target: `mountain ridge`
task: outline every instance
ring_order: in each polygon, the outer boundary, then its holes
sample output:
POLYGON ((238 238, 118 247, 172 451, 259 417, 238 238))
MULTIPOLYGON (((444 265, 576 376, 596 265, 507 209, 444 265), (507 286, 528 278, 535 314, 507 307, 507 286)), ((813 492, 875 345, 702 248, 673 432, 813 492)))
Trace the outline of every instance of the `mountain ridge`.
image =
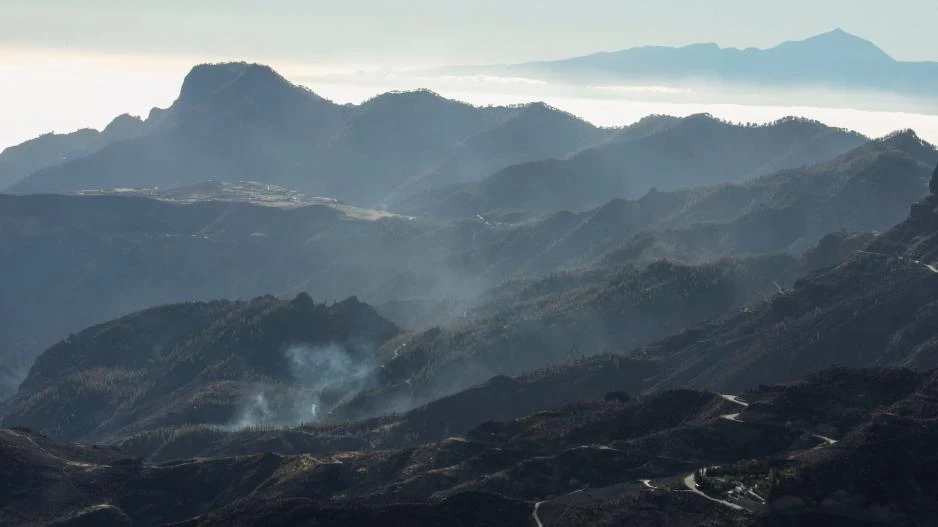
POLYGON ((509 166, 477 183, 454 186, 427 193, 422 203, 421 196, 412 196, 405 201, 406 208, 396 207, 402 213, 448 218, 473 216, 501 210, 526 210, 537 212, 562 210, 579 211, 595 207, 615 197, 635 199, 652 189, 667 190, 741 181, 785 169, 826 161, 861 145, 867 139, 858 134, 827 126, 812 120, 791 118, 753 127, 738 125, 717 119, 708 114, 696 114, 670 123, 661 130, 629 140, 608 142, 582 151, 567 159, 550 159, 509 166))
POLYGON ((62 341, 38 358, 15 396, 5 403, 5 426, 26 426, 67 438, 112 438, 131 430, 205 423, 221 426, 243 420, 252 424, 267 424, 281 420, 298 422, 315 419, 318 405, 327 405, 327 389, 331 384, 355 383, 359 373, 374 366, 374 348, 400 331, 355 297, 331 305, 317 304, 303 292, 289 302, 266 297, 240 302, 217 301, 167 305, 136 313, 85 330, 62 341))
MULTIPOLYGON (((241 62, 196 65, 185 77, 178 97, 168 109, 152 111, 142 132, 121 141, 105 141, 81 151, 82 156, 53 163, 37 163, 0 176, 8 192, 21 193, 76 191, 120 187, 178 187, 210 179, 262 181, 365 206, 379 206, 389 193, 416 176, 448 182, 446 173, 432 172, 434 167, 448 160, 463 178, 478 179, 503 166, 543 155, 557 157, 601 141, 613 133, 545 106, 541 109, 563 117, 553 122, 558 128, 518 127, 519 140, 531 142, 532 152, 504 148, 499 151, 479 150, 458 154, 466 140, 496 128, 508 119, 531 112, 532 106, 508 107, 483 107, 446 99, 427 90, 385 93, 357 105, 338 105, 286 80, 269 66, 241 62)), ((0 169, 5 158, 0 154, 0 169)))

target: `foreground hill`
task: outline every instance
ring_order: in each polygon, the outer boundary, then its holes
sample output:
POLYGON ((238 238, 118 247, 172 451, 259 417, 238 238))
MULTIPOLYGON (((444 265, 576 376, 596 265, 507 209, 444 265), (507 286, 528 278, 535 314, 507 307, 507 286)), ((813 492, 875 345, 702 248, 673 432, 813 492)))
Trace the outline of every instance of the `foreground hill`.
POLYGON ((396 326, 380 317, 371 307, 352 298, 333 305, 317 304, 303 293, 290 302, 264 297, 248 302, 223 302, 178 304, 150 309, 83 331, 47 350, 34 364, 15 397, 6 402, 5 426, 27 426, 67 439, 90 438, 100 440, 140 429, 203 423, 240 426, 296 423, 317 418, 318 408, 329 403, 322 390, 333 384, 352 383, 376 364, 375 348, 399 332, 396 326))
POLYGON ((286 186, 317 196, 327 196, 362 205, 378 205, 399 186, 417 179, 431 185, 479 179, 505 166, 544 157, 562 157, 602 141, 613 134, 543 105, 481 108, 445 99, 429 91, 387 93, 357 106, 335 104, 291 83, 266 66, 238 63, 196 66, 185 78, 178 99, 167 110, 155 110, 134 134, 101 134, 93 144, 80 144, 77 138, 61 138, 70 148, 56 147, 51 138, 37 140, 36 147, 18 146, 0 155, 0 181, 13 185, 7 190, 18 193, 55 192, 108 188, 185 186, 209 179, 230 181, 251 180, 286 186))
POLYGON ((639 198, 651 189, 666 190, 742 181, 782 170, 826 161, 861 145, 867 141, 861 135, 810 121, 790 118, 768 125, 754 127, 730 124, 706 115, 694 115, 670 124, 659 132, 626 140, 614 141, 586 150, 566 160, 549 159, 508 167, 478 183, 451 187, 409 198, 404 206, 396 209, 407 213, 445 217, 465 217, 507 209, 528 211, 585 210, 603 203, 614 197, 639 198))
POLYGON ((16 482, 16 486, 0 486, 1 521, 30 525, 58 520, 67 525, 156 525, 174 522, 195 525, 295 525, 380 525, 398 521, 498 526, 532 523, 546 525, 742 525, 857 525, 869 520, 888 525, 924 525, 935 521, 934 484, 929 475, 936 467, 926 448, 935 438, 935 373, 918 374, 903 370, 861 371, 838 368, 789 386, 765 386, 737 397, 687 390, 670 391, 634 400, 620 394, 580 402, 517 419, 485 423, 458 437, 405 449, 285 455, 272 453, 195 460, 157 465, 126 458, 113 449, 65 445, 21 428, 0 430, 0 468, 4 482, 16 482), (884 485, 862 474, 885 474, 884 485))

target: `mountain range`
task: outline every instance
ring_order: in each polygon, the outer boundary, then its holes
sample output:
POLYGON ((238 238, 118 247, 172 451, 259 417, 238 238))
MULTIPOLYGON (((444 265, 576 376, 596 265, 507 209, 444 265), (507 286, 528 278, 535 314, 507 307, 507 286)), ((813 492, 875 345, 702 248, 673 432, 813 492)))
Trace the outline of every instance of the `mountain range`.
POLYGON ((541 79, 557 82, 615 87, 622 86, 669 87, 656 93, 661 97, 693 97, 696 102, 727 102, 728 91, 734 103, 776 104, 780 102, 800 104, 822 104, 834 106, 862 104, 873 109, 914 111, 932 113, 938 110, 938 103, 929 87, 938 80, 938 62, 906 62, 895 59, 871 42, 838 29, 802 40, 785 42, 767 49, 747 48, 723 48, 713 43, 694 44, 681 47, 646 46, 557 60, 493 66, 455 66, 436 69, 431 73, 451 75, 487 75, 541 79))
POLYGON ((100 135, 88 130, 66 135, 48 135, 0 154, 0 180, 13 193, 78 191, 119 187, 179 187, 213 179, 228 181, 251 180, 293 188, 315 196, 327 196, 360 205, 375 206, 400 189, 480 179, 505 166, 546 157, 563 157, 612 136, 612 130, 599 129, 575 117, 543 105, 483 108, 448 100, 426 90, 387 93, 356 106, 335 104, 291 83, 265 65, 237 63, 196 66, 185 78, 178 99, 168 109, 154 109, 145 121, 121 118, 100 135), (107 133, 117 128, 125 134, 107 133))
POLYGON ((602 129, 541 103, 510 107, 474 107, 422 91, 384 94, 357 106, 337 105, 291 83, 267 67, 243 63, 196 66, 183 82, 179 97, 168 110, 154 110, 143 122, 123 115, 99 135, 92 131, 46 136, 0 153, 0 179, 12 193, 83 191, 113 188, 170 188, 196 184, 211 179, 230 181, 250 180, 292 188, 309 195, 330 197, 359 206, 424 210, 466 215, 507 208, 584 210, 615 197, 638 197, 653 186, 661 190, 741 180, 825 160, 863 144, 865 137, 796 118, 749 130, 701 115, 683 119, 656 116, 622 129, 602 129), (432 204, 423 204, 422 192, 434 197, 432 204))
MULTIPOLYGON (((938 216, 937 196, 930 194, 912 207, 911 217, 883 235, 854 241, 850 236, 826 241, 799 263, 787 256, 764 257, 693 267, 658 262, 638 271, 629 268, 550 278, 497 290, 466 320, 446 329, 436 328, 394 339, 396 328, 373 313, 370 326, 387 327, 382 337, 367 338, 381 360, 356 369, 355 378, 366 385, 337 391, 330 403, 315 402, 334 417, 353 419, 411 408, 499 374, 515 375, 553 362, 608 351, 628 352, 624 357, 650 365, 640 381, 628 387, 635 392, 690 386, 723 389, 741 389, 761 383, 794 380, 830 365, 935 367, 929 319, 934 287, 930 233, 938 216), (796 281, 791 277, 809 272, 796 281)), ((112 337, 111 327, 163 325, 163 307, 74 336, 41 355, 17 394, 4 407, 5 425, 26 424, 61 434, 62 418, 47 417, 39 401, 56 401, 49 407, 82 417, 90 408, 100 413, 89 430, 78 429, 65 437, 109 437, 100 427, 113 420, 109 413, 114 404, 86 403, 74 396, 61 400, 50 394, 69 394, 74 381, 125 376, 135 389, 141 388, 135 377, 160 378, 154 366, 171 373, 166 386, 185 386, 172 362, 163 367, 151 357, 140 366, 120 368, 116 374, 105 369, 124 353, 122 346, 138 349, 147 356, 166 347, 206 361, 217 352, 230 361, 239 345, 221 343, 209 332, 205 349, 173 342, 193 340, 187 333, 166 343, 151 340, 143 330, 130 330, 140 341, 112 337), (81 368, 47 374, 75 360, 81 368), (83 359, 71 346, 93 353, 83 359)), ((250 323, 239 316, 231 329, 224 329, 230 314, 196 306, 208 314, 196 331, 221 331, 222 337, 251 327, 247 348, 264 334, 277 334, 277 346, 260 340, 262 350, 289 347, 290 334, 276 321, 270 331, 262 318, 250 323)), ((222 379, 253 383, 264 369, 257 365, 243 371, 231 370, 222 379)), ((132 408, 173 408, 156 396, 166 393, 158 390, 155 395, 144 392, 132 408)), ((183 417, 178 425, 219 424, 218 419, 183 417)), ((107 380, 117 402, 128 398, 115 380, 107 380)), ((188 357, 186 371, 193 375, 201 370, 188 357)), ((189 401, 192 395, 173 391, 171 399, 189 401)), ((347 376, 336 375, 328 382, 343 385, 347 376)), ((168 421, 148 416, 156 428, 168 421)), ((195 386, 215 392, 204 379, 195 386)), ((293 302, 313 305, 302 296, 293 302)), ((243 397, 245 389, 232 389, 243 397)))
MULTIPOLYGON (((646 265, 664 257, 689 263, 774 252, 802 253, 832 231, 883 231, 902 219, 911 203, 927 193, 929 170, 938 160, 936 150, 909 131, 867 143, 832 160, 809 167, 784 171, 745 183, 650 193, 637 200, 615 199, 594 210, 579 213, 557 212, 540 217, 484 216, 455 221, 409 217, 358 207, 265 184, 214 182, 176 189, 81 192, 77 195, 0 196, 0 239, 16 258, 3 259, 0 287, 2 379, 0 392, 12 393, 39 352, 67 335, 130 312, 165 303, 312 291, 319 299, 339 299, 357 295, 408 328, 423 329, 461 317, 469 304, 499 283, 589 265, 646 265), (96 298, 93 306, 69 300, 75 298, 96 298)), ((741 132, 763 133, 759 129, 741 128, 741 132)))
POLYGON ((750 127, 723 122, 708 115, 695 115, 677 120, 667 119, 662 131, 636 137, 631 134, 581 152, 566 160, 543 160, 508 167, 479 182, 435 189, 408 199, 403 207, 392 204, 390 208, 411 214, 444 217, 463 217, 505 210, 545 211, 564 210, 578 211, 593 208, 613 198, 638 198, 652 189, 663 191, 742 181, 784 170, 828 160, 864 144, 868 140, 858 134, 825 126, 820 123, 798 119, 785 119, 769 125, 750 127))
MULTIPOLYGON (((387 93, 358 105, 338 105, 288 81, 264 65, 229 63, 196 66, 186 78, 176 102, 141 119, 121 115, 106 130, 44 135, 0 154, 0 249, 0 525, 544 525, 919 526, 938 522, 934 447, 938 409, 938 150, 909 129, 873 139, 807 119, 788 118, 766 125, 738 125, 705 115, 648 117, 626 128, 599 128, 544 104, 479 108, 421 91, 387 93)), ((721 76, 751 63, 784 62, 847 79, 859 62, 875 70, 893 60, 847 34, 839 32, 769 50, 729 51, 721 76), (843 68, 831 70, 825 49, 835 49, 843 68)), ((712 48, 628 51, 620 57, 694 55, 706 69, 712 48)), ((784 69, 749 79, 786 83, 784 69)))

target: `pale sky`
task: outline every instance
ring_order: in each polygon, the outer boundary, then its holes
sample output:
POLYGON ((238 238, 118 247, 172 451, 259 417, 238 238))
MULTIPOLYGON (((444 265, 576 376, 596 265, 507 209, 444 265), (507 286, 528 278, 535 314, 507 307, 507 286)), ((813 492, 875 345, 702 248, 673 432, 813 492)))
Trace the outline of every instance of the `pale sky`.
POLYGON ((789 39, 799 39, 839 27, 873 41, 901 60, 938 60, 935 31, 938 26, 938 2, 931 0, 638 0, 319 0, 1 0, 0 5, 0 46, 186 55, 229 54, 276 57, 290 60, 324 62, 504 62, 561 57, 649 44, 674 45, 706 41, 734 47, 767 47, 789 39))
MULTIPOLYGON (((565 57, 651 44, 674 46, 706 41, 734 47, 769 47, 786 40, 798 40, 838 27, 872 41, 898 60, 938 60, 935 30, 938 26, 938 0, 658 0, 456 0, 160 0, 0 0, 0 149, 50 130, 63 132, 86 126, 99 128, 118 113, 144 114, 152 106, 167 106, 177 94, 181 79, 193 64, 206 61, 243 60, 269 63, 293 80, 303 81, 324 71, 382 67, 397 68, 445 64, 500 63, 565 57)), ((326 93, 336 99, 350 99, 346 93, 326 93)))

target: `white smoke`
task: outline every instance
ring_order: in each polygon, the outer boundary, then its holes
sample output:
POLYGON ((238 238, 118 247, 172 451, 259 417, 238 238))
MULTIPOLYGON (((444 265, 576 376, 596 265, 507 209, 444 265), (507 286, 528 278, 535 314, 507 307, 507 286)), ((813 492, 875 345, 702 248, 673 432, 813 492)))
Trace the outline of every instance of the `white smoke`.
POLYGON ((291 374, 289 381, 281 384, 262 386, 246 397, 235 419, 225 429, 238 430, 251 427, 287 427, 316 421, 322 418, 322 391, 331 385, 344 384, 354 390, 365 388, 370 378, 369 373, 375 368, 374 348, 362 342, 353 341, 344 345, 336 343, 317 345, 298 344, 290 346, 283 352, 291 374))

